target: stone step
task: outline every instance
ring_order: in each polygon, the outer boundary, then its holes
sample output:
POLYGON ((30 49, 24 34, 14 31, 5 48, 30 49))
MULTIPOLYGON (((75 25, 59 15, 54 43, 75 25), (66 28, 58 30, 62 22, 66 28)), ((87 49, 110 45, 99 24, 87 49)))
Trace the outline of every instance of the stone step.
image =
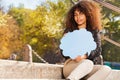
POLYGON ((112 70, 112 71, 109 76, 108 76, 106 80, 120 80, 120 70, 112 70))
MULTIPOLYGON (((0 78, 3 79, 33 79, 48 80, 65 80, 63 79, 62 78, 62 71, 63 65, 52 64, 36 63, 32 63, 21 61, 4 60, 3 60, 0 60, 0 78)), ((112 71, 106 80, 120 80, 120 70, 112 70, 112 71)))
POLYGON ((16 79, 61 79, 62 77, 62 73, 61 73, 62 71, 62 67, 64 66, 60 65, 49 64, 37 63, 32 63, 20 61, 4 60, 0 60, 0 78, 11 79, 15 78, 16 79))

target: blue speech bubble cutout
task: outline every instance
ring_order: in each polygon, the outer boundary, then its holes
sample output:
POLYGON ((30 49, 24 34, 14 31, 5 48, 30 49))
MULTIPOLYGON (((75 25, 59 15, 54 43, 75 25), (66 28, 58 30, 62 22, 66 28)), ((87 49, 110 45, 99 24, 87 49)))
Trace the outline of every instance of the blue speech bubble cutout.
POLYGON ((68 56, 73 59, 77 57, 79 54, 81 56, 87 53, 89 54, 87 55, 89 55, 91 51, 96 49, 97 46, 95 41, 94 40, 94 39, 91 32, 88 31, 84 28, 82 28, 78 30, 74 30, 73 32, 69 32, 64 35, 60 41, 61 43, 59 47, 63 50, 63 54, 64 56, 68 56))

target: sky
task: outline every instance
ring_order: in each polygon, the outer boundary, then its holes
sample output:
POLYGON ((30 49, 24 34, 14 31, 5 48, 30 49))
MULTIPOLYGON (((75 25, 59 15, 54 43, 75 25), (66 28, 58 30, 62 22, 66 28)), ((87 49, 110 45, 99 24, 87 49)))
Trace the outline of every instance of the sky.
MULTIPOLYGON (((0 3, 1 6, 4 7, 4 11, 6 11, 10 8, 7 8, 11 5, 16 6, 14 7, 19 7, 19 4, 24 4, 24 7, 30 9, 35 9, 36 7, 37 6, 44 2, 48 1, 46 0, 1 0, 0 3)), ((49 0, 52 1, 57 1, 55 0, 49 0)))

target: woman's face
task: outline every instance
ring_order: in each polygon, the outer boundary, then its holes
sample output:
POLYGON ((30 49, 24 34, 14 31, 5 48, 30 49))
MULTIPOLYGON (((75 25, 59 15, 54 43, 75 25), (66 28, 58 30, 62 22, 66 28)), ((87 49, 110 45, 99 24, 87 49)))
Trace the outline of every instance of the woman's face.
MULTIPOLYGON (((85 14, 77 10, 75 10, 74 13, 74 19, 75 21, 78 25, 79 26, 86 25, 86 18, 85 14)), ((83 26, 85 27, 87 26, 83 26)))

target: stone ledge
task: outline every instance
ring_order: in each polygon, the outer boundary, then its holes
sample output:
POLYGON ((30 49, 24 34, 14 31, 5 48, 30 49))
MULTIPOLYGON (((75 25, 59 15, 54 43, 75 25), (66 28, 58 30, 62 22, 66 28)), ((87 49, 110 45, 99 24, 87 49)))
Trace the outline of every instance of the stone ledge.
POLYGON ((64 66, 60 65, 49 64, 37 63, 32 63, 20 61, 4 60, 0 60, 0 78, 9 79, 9 78, 11 79, 15 78, 16 79, 61 79, 62 75, 62 67, 64 66))
POLYGON ((120 80, 120 70, 112 70, 112 71, 109 76, 108 76, 106 80, 120 80))
MULTIPOLYGON (((32 63, 21 61, 4 60, 3 60, 0 60, 0 78, 5 79, 33 79, 48 80, 65 80, 63 79, 62 78, 62 69, 63 65, 52 64, 36 63, 32 63)), ((120 80, 120 70, 112 70, 112 71, 106 80, 120 80)))

